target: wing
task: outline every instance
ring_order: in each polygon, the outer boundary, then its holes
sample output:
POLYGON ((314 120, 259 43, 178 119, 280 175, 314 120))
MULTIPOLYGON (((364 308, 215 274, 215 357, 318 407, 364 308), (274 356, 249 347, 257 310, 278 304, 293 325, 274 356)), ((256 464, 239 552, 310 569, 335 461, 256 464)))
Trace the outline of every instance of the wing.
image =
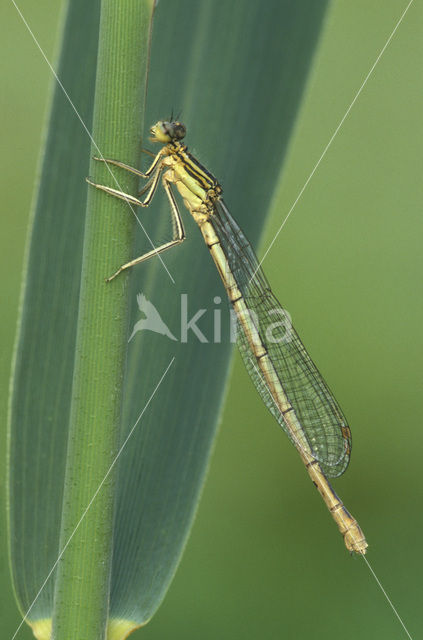
MULTIPOLYGON (((215 204, 215 214, 210 220, 218 236, 237 284, 244 298, 251 317, 269 354, 283 390, 294 410, 303 434, 309 445, 313 455, 327 476, 336 477, 344 472, 349 462, 351 447, 351 434, 345 418, 340 407, 311 358, 291 323, 289 314, 282 308, 272 292, 250 244, 240 228, 230 215, 223 200, 218 199, 215 204)), ((241 324, 238 324, 237 343, 247 369, 260 395, 268 408, 291 439, 282 415, 270 392, 245 335, 241 324)))

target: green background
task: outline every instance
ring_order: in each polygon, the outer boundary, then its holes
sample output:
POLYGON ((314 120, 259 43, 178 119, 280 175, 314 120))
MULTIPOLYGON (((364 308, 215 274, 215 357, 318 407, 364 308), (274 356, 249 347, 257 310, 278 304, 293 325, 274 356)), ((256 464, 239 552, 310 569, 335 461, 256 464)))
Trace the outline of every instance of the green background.
MULTIPOLYGON (((421 168, 423 92, 421 77, 423 10, 414 2, 265 261, 264 268, 282 304, 291 312, 294 322, 349 418, 353 434, 353 460, 345 476, 333 484, 360 523, 370 544, 368 558, 413 635, 419 628, 421 558, 420 543, 422 490, 420 481, 422 345, 422 205, 421 168)), ((292 446, 259 401, 237 355, 220 433, 199 512, 187 549, 166 600, 151 623, 132 637, 161 638, 343 638, 406 637, 362 560, 349 557, 335 528, 308 479, 292 446)), ((2 207, 1 251, 2 307, 0 365, 0 405, 4 435, 9 369, 15 329, 26 226, 51 75, 12 4, 4 3, 0 11, 4 51, 2 73, 1 112, 3 151, 1 155, 2 207)), ((275 207, 259 255, 264 253, 407 4, 402 2, 367 3, 342 1, 331 4, 286 161, 282 192, 275 196, 275 207)), ((59 4, 50 0, 38 7, 27 0, 19 5, 48 56, 52 59, 59 16, 59 4)), ((2 594, 0 614, 4 638, 11 637, 20 621, 10 588, 5 538, 2 534, 1 565, 2 594)), ((272 150, 257 162, 272 163, 272 150)), ((26 628, 17 637, 32 637, 26 628)), ((0 531, 5 532, 3 508, 0 531)), ((237 194, 226 195, 230 205, 237 194)))

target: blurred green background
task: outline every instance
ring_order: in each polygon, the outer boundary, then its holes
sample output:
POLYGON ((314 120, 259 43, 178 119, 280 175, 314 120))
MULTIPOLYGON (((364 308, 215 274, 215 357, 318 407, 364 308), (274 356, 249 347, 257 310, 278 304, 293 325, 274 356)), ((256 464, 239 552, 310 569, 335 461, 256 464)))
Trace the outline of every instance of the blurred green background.
MULTIPOLYGON (((369 542, 369 560, 412 633, 417 633, 422 557, 420 550, 421 510, 420 451, 423 444, 421 394, 423 297, 421 287, 422 190, 421 171, 423 92, 421 77, 423 9, 413 4, 263 264, 273 287, 345 410, 353 430, 353 460, 345 476, 335 482, 335 488, 361 524, 369 542)), ((261 404, 237 354, 219 437, 203 497, 187 550, 166 599, 151 624, 131 637, 228 639, 319 638, 401 638, 405 635, 362 560, 349 557, 337 532, 290 443, 261 404)), ((2 308, 0 366, 0 402, 3 452, 9 371, 15 328, 26 227, 51 75, 12 4, 3 2, 0 13, 4 49, 0 105, 3 136, 1 168, 3 215, 1 238, 2 308)), ((266 250, 407 4, 391 0, 380 3, 340 1, 330 5, 285 166, 282 191, 274 196, 275 206, 259 255, 266 250)), ((50 59, 53 55, 61 4, 48 0, 38 6, 26 0, 19 5, 50 59)), ((2 534, 0 574, 2 593, 0 613, 4 637, 11 637, 20 621, 11 591, 5 538, 2 534)), ((1 481, 4 496, 5 469, 2 462, 1 481)), ((18 638, 33 637, 25 627, 18 638)), ((272 162, 271 153, 257 162, 272 162)), ((3 508, 0 531, 5 532, 3 508)))

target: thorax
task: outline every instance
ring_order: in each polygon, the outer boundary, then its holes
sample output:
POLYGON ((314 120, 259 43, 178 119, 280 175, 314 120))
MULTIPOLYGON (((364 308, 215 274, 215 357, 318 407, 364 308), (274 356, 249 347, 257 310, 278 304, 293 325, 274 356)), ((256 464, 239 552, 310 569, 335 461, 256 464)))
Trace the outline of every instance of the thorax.
POLYGON ((185 205, 199 225, 213 213, 213 199, 219 197, 222 192, 221 188, 215 177, 202 166, 195 157, 188 152, 186 146, 179 143, 174 144, 169 144, 166 149, 166 153, 163 164, 172 170, 168 178, 174 183, 182 197, 185 205))

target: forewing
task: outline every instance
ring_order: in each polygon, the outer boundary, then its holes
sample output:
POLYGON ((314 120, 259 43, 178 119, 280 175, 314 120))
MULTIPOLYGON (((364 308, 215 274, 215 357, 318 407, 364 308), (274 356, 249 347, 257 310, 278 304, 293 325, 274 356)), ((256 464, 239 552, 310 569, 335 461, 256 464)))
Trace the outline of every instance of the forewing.
MULTIPOLYGON (((213 217, 212 223, 228 258, 229 266, 246 303, 251 320, 255 325, 272 362, 283 390, 294 410, 313 455, 319 462, 325 474, 332 478, 344 473, 349 461, 351 448, 351 437, 348 425, 340 407, 308 353, 291 323, 289 314, 283 309, 272 293, 249 242, 240 228, 230 215, 223 201, 219 200, 216 205, 216 213, 213 217)), ((269 390, 240 323, 238 323, 237 342, 246 367, 265 404, 291 439, 283 417, 269 390)))

